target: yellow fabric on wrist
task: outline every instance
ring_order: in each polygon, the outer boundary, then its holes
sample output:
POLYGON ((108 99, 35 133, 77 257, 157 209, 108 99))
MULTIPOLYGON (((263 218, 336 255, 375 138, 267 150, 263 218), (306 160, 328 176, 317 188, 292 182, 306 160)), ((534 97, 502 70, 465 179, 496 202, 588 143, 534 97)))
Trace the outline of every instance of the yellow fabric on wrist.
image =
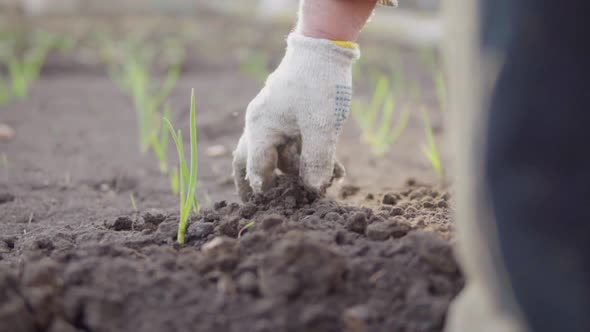
POLYGON ((338 46, 345 48, 354 49, 358 49, 358 44, 350 41, 331 40, 332 42, 338 46))

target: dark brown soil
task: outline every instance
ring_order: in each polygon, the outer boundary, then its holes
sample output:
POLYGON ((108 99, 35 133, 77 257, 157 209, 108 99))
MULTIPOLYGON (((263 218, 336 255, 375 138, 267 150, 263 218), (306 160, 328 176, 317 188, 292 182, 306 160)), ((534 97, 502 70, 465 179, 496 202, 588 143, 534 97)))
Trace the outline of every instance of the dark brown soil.
POLYGON ((177 216, 155 211, 112 218, 95 227, 52 227, 32 236, 3 236, 0 242, 3 263, 0 267, 0 331, 344 331, 440 331, 443 323, 446 308, 462 286, 462 280, 448 243, 435 233, 420 229, 424 216, 415 208, 419 205, 441 217, 444 224, 448 213, 446 194, 425 188, 409 188, 395 196, 397 201, 377 213, 369 209, 351 207, 328 200, 313 201, 313 197, 296 184, 285 179, 279 187, 245 205, 221 202, 193 218, 188 228, 188 244, 182 247, 175 245, 177 216), (255 225, 244 228, 252 220, 255 225))
MULTIPOLYGON (((15 139, 0 143, 0 332, 41 331, 404 331, 441 331, 448 304, 461 288, 463 281, 451 251, 450 193, 433 187, 435 177, 419 152, 423 140, 419 114, 412 115, 406 131, 391 153, 375 159, 361 143, 353 120, 347 123, 337 153, 349 172, 346 181, 332 189, 328 198, 316 200, 289 179, 282 179, 280 186, 251 203, 239 205, 231 179, 231 152, 241 132, 245 107, 261 86, 239 72, 232 45, 243 45, 247 30, 239 28, 239 43, 229 40, 208 42, 224 51, 222 56, 197 53, 190 58, 171 100, 174 122, 187 132, 189 92, 194 86, 197 96, 200 159, 198 196, 206 209, 192 219, 188 229, 188 244, 180 247, 174 243, 178 218, 177 200, 171 193, 167 176, 160 174, 154 157, 138 153, 137 132, 131 102, 104 73, 104 68, 83 65, 71 66, 72 59, 51 58, 28 98, 0 108, 0 120, 16 130, 15 139), (207 154, 208 148, 224 146, 226 153, 207 154), (406 184, 407 177, 413 177, 427 185, 406 184), (136 200, 138 211, 131 205, 131 196, 136 200)), ((358 97, 368 97, 371 93, 360 88, 358 97)), ((275 54, 282 53, 283 45, 279 42, 275 54)), ((176 160, 171 148, 169 161, 176 160)), ((216 22, 220 28, 227 21, 216 22)))

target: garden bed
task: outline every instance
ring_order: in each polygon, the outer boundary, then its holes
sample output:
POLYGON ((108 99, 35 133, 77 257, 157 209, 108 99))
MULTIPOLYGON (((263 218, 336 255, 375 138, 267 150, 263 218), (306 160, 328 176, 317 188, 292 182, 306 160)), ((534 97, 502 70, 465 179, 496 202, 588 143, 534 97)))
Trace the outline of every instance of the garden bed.
MULTIPOLYGON (((101 68, 69 65, 61 58, 50 59, 29 97, 2 107, 1 120, 16 131, 14 139, 0 142, 2 161, 0 168, 0 331, 412 331, 441 331, 447 307, 464 283, 450 247, 454 236, 450 219, 452 202, 448 187, 437 184, 436 176, 419 150, 424 138, 419 114, 411 114, 406 130, 392 150, 378 159, 359 141, 359 132, 352 120, 346 125, 338 150, 339 157, 349 172, 346 181, 335 185, 326 198, 316 199, 292 179, 282 178, 278 187, 248 203, 238 203, 231 177, 231 152, 241 132, 245 107, 261 86, 239 72, 239 64, 231 57, 204 58, 197 55, 190 57, 170 98, 173 122, 187 132, 190 88, 195 88, 197 99, 197 123, 200 149, 198 197, 204 209, 191 217, 185 246, 176 245, 176 229, 178 222, 178 198, 171 194, 169 179, 161 174, 154 156, 139 154, 135 116, 131 101, 101 68)), ((367 88, 360 87, 358 97, 370 96, 367 88)), ((443 130, 441 126, 435 131, 439 137, 443 130)))

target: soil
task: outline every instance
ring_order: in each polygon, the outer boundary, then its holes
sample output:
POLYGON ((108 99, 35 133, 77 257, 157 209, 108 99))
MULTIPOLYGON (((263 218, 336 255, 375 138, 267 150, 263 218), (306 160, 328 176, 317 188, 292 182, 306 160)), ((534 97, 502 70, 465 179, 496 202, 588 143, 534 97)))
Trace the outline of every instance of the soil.
MULTIPOLYGON (((199 198, 206 208, 190 220, 187 245, 179 246, 175 241, 178 216, 177 200, 170 192, 168 178, 160 173, 154 157, 139 154, 134 110, 129 100, 98 66, 68 66, 74 59, 51 58, 28 98, 0 108, 0 119, 17 132, 13 140, 0 142, 0 203, 0 332, 49 331, 441 331, 449 303, 463 286, 463 279, 452 253, 451 193, 448 188, 435 186, 435 177, 419 152, 422 132, 418 113, 411 116, 408 128, 392 152, 375 159, 359 141, 359 134, 352 120, 345 126, 338 153, 348 172, 346 181, 335 186, 326 198, 318 199, 301 188, 295 179, 281 178, 278 187, 246 204, 239 204, 231 179, 231 152, 242 130, 245 106, 261 86, 238 72, 239 63, 230 55, 210 57, 196 52, 191 59, 170 99, 174 114, 173 122, 187 132, 190 87, 197 91, 199 143, 199 198)), ((360 87, 359 98, 369 96, 360 87)), ((176 160, 172 150, 169 160, 176 160)))

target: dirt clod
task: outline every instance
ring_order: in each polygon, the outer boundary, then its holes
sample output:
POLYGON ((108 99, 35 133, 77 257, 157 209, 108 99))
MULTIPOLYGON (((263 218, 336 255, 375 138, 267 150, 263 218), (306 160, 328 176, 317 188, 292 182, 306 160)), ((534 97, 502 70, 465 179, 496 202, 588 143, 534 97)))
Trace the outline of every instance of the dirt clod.
POLYGON ((187 233, 189 240, 199 240, 204 239, 215 230, 213 224, 209 223, 202 223, 196 222, 198 223, 194 223, 190 224, 187 230, 187 233))
POLYGON ((354 214, 347 220, 347 222, 346 227, 349 231, 361 234, 364 234, 367 226, 367 221, 366 214, 363 212, 358 212, 354 214))
POLYGON ((166 218, 166 215, 162 212, 157 210, 154 210, 144 213, 142 217, 144 221, 144 223, 154 225, 156 226, 163 222, 166 218))
POLYGON ((123 216, 116 218, 115 221, 108 227, 116 231, 127 231, 132 230, 133 224, 133 220, 130 218, 126 216, 123 216))
POLYGON ((253 204, 249 203, 240 208, 239 213, 240 217, 247 219, 251 218, 255 215, 258 210, 257 206, 253 204))
POLYGON ((267 231, 281 225, 285 222, 285 218, 277 214, 272 214, 263 218, 261 222, 261 227, 263 230, 267 230, 267 231))
POLYGON ((9 193, 4 192, 0 192, 0 204, 3 204, 14 201, 15 200, 15 196, 9 193))
POLYGON ((399 199, 396 195, 391 193, 386 193, 383 198, 382 203, 388 205, 395 205, 399 199))

